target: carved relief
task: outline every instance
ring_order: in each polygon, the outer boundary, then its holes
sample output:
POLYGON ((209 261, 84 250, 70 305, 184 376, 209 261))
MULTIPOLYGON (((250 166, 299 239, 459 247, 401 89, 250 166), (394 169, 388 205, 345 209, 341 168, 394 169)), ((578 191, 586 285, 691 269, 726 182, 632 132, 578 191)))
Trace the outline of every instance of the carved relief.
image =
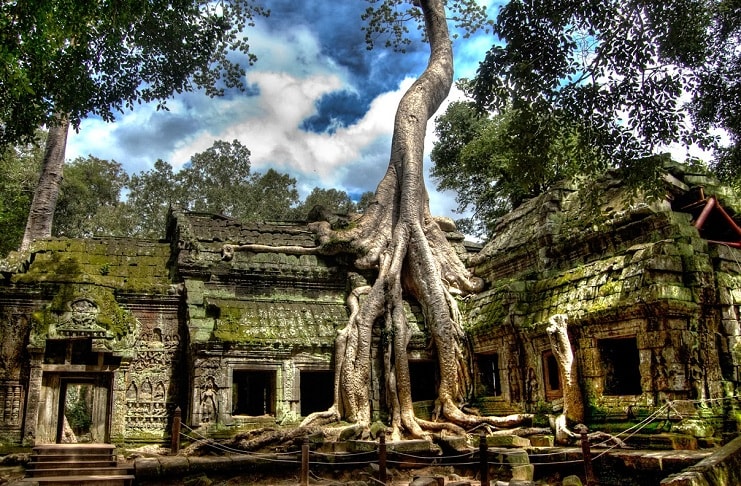
POLYGON ((207 376, 201 390, 199 408, 201 420, 200 419, 201 424, 215 423, 217 421, 219 414, 219 410, 218 387, 213 376, 207 376))
POLYGON ((168 410, 174 409, 175 405, 171 400, 178 396, 177 381, 172 378, 178 376, 180 338, 177 334, 177 317, 159 313, 151 312, 139 316, 142 320, 140 330, 134 345, 135 353, 129 367, 126 392, 126 415, 125 420, 127 429, 152 432, 164 432, 168 424, 168 410))
POLYGON ((23 386, 18 383, 4 383, 0 385, 0 425, 11 426, 21 426, 21 416, 23 393, 23 386))
POLYGON ((61 320, 61 324, 57 329, 58 334, 62 336, 73 337, 86 337, 103 338, 110 337, 105 329, 98 324, 98 317, 99 311, 98 307, 92 300, 85 298, 79 298, 69 303, 69 307, 70 311, 62 315, 61 320))

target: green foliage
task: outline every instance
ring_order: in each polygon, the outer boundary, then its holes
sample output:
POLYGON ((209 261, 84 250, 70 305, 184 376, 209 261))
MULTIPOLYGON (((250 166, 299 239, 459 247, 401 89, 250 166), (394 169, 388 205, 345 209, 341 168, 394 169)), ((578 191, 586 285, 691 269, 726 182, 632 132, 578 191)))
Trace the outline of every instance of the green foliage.
MULTIPOLYGON (((366 22, 364 28, 367 48, 372 49, 380 40, 386 46, 403 52, 412 41, 408 25, 410 21, 415 21, 417 28, 423 31, 422 12, 413 2, 406 0, 368 0, 369 5, 361 18, 366 22)), ((480 29, 489 30, 491 23, 487 16, 486 7, 480 4, 475 0, 448 0, 444 2, 453 29, 463 32, 463 37, 467 37, 480 29)), ((459 34, 453 33, 454 38, 459 34)))
POLYGON ((355 211, 356 207, 354 203, 345 191, 341 191, 334 189, 326 189, 315 187, 302 203, 292 210, 293 219, 300 220, 305 220, 312 209, 316 206, 322 206, 327 212, 338 214, 346 214, 355 211))
POLYGON ((573 177, 585 168, 599 164, 597 153, 581 141, 578 130, 572 126, 558 122, 547 113, 541 114, 525 106, 513 107, 493 116, 479 111, 473 102, 457 102, 451 104, 443 115, 436 119, 436 132, 438 139, 431 153, 432 166, 431 173, 441 190, 455 190, 459 212, 473 211, 473 217, 458 221, 459 229, 478 236, 490 235, 493 231, 497 218, 518 206, 525 200, 540 194, 562 179, 573 177))
POLYGON ((114 114, 142 102, 158 101, 165 109, 165 100, 175 93, 201 88, 210 96, 221 95, 226 88, 242 88, 243 67, 226 56, 231 51, 246 56, 248 64, 253 61, 244 32, 255 16, 270 13, 248 0, 231 0, 216 3, 202 0, 158 0, 84 1, 51 0, 43 2, 3 2, 0 6, 0 115, 0 145, 32 139, 35 128, 53 122, 55 114, 65 113, 75 128, 85 116, 96 115, 108 121, 113 120, 114 114))
POLYGON ((65 416, 71 429, 77 435, 89 433, 92 422, 92 386, 81 384, 69 384, 66 389, 67 393, 65 399, 65 416))
POLYGON ((8 147, 0 152, 0 232, 3 236, 0 240, 0 257, 19 247, 23 234, 32 198, 37 182, 43 154, 38 145, 42 143, 45 134, 39 133, 35 143, 8 147))
POLYGON ((78 158, 67 164, 64 171, 64 176, 56 206, 52 232, 56 236, 65 236, 78 238, 89 237, 96 235, 120 235, 116 215, 120 213, 120 196, 122 191, 128 184, 128 176, 119 163, 90 156, 86 158, 78 158))
POLYGON ((129 182, 129 192, 124 208, 124 216, 121 221, 124 234, 131 236, 151 238, 158 238, 164 235, 166 216, 170 205, 180 205, 181 198, 181 187, 178 185, 171 164, 158 159, 151 170, 132 175, 129 182))
POLYGON ((238 141, 229 142, 217 141, 206 151, 193 155, 189 165, 176 174, 168 163, 160 160, 155 163, 154 169, 131 177, 128 199, 124 205, 124 211, 132 224, 129 228, 129 234, 133 236, 162 237, 167 211, 171 205, 191 210, 222 214, 244 221, 278 220, 287 218, 291 209, 298 201, 298 193, 295 187, 296 179, 271 169, 264 174, 252 172, 248 149, 238 141))
MULTIPOLYGON (((631 183, 641 188, 657 181, 661 161, 650 156, 667 144, 675 142, 710 144, 708 129, 739 124, 710 108, 737 105, 739 76, 727 76, 739 65, 738 32, 740 9, 735 2, 688 0, 614 2, 602 0, 554 0, 535 2, 512 0, 500 9, 494 32, 504 41, 490 49, 481 65, 473 87, 473 94, 480 107, 497 112, 511 111, 520 121, 514 122, 516 138, 538 146, 559 127, 567 126, 581 146, 594 148, 595 152, 582 172, 587 176, 610 166, 624 167, 631 183), (685 101, 689 96, 709 102, 704 111, 695 109, 696 121, 705 120, 692 126, 685 101), (716 34, 725 28, 730 33, 724 38, 716 34), (708 92, 715 93, 715 98, 706 96, 708 92)), ((521 154, 529 145, 524 144, 516 151, 521 154)))

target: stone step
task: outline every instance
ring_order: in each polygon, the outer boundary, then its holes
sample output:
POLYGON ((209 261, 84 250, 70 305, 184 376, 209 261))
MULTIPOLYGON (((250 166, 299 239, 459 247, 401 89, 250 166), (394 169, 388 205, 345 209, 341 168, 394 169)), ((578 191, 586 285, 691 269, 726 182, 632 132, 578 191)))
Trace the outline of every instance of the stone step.
POLYGON ((47 485, 54 486, 129 486, 133 485, 135 479, 134 475, 81 475, 77 476, 64 476, 33 478, 27 478, 18 483, 18 486, 47 485))
POLYGON ((83 456, 79 457, 52 456, 42 459, 32 456, 27 466, 30 468, 39 468, 68 467, 72 464, 79 465, 82 467, 97 467, 114 466, 118 463, 114 458, 104 456, 98 457, 83 456))
POLYGON ((113 455, 115 450, 115 446, 111 444, 46 444, 38 445, 33 447, 33 454, 37 456, 54 455, 85 455, 96 454, 113 455))
POLYGON ((82 474, 95 476, 104 475, 108 476, 115 475, 129 475, 133 473, 133 468, 120 466, 96 467, 68 467, 66 468, 34 469, 27 471, 27 477, 31 478, 35 478, 59 476, 79 476, 82 474))
POLYGON ((78 486, 131 486, 135 478, 132 468, 118 466, 115 454, 115 446, 108 444, 45 444, 34 447, 32 455, 26 470, 26 477, 21 484, 32 485, 78 486))

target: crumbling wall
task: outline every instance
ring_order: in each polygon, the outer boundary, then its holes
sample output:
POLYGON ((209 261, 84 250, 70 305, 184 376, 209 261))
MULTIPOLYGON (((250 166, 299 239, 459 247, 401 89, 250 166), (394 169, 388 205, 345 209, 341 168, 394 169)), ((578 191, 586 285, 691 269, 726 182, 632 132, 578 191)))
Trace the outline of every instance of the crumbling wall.
MULTIPOLYGON (((501 221, 496 235, 476 258, 475 272, 487 281, 487 289, 466 304, 467 325, 476 355, 498 353, 506 367, 513 359, 521 372, 502 374, 504 399, 514 401, 518 408, 533 411, 559 407, 559 394, 549 382, 549 343, 545 331, 549 316, 562 313, 569 317, 569 339, 574 348, 588 413, 593 418, 609 415, 626 418, 661 405, 668 399, 709 400, 725 398, 738 383, 738 308, 741 286, 741 250, 707 242, 692 224, 692 215, 673 210, 669 200, 646 203, 626 192, 617 178, 607 178, 596 193, 594 185, 587 190, 567 185, 529 201, 501 221)), ((671 191, 688 191, 691 186, 673 176, 671 191)), ((698 184, 699 176, 684 173, 679 175, 698 184)), ((724 201, 733 201, 726 192, 724 201)))

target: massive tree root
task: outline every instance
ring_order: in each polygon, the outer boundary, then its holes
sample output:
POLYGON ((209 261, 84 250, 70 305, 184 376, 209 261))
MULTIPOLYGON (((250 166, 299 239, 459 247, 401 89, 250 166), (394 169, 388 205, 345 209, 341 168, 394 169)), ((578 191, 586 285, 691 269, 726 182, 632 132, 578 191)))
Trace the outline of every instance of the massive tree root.
POLYGON ((369 388, 371 363, 372 327, 380 320, 385 327, 384 371, 393 438, 401 437, 404 432, 414 437, 426 437, 428 432, 446 428, 457 431, 483 423, 499 426, 511 426, 526 420, 529 416, 519 415, 501 418, 472 416, 459 408, 471 384, 464 343, 465 339, 453 293, 474 292, 481 289, 483 283, 469 273, 430 214, 423 176, 423 146, 426 124, 448 94, 453 78, 452 53, 442 0, 423 0, 418 4, 423 11, 431 52, 427 69, 406 93, 401 101, 396 115, 389 167, 376 192, 375 200, 350 230, 333 231, 326 222, 315 225, 322 247, 331 251, 349 251, 359 256, 355 263, 359 269, 377 269, 377 279, 370 285, 355 289, 349 299, 351 314, 348 324, 339 334, 336 341, 336 372, 334 405, 329 411, 307 417, 304 426, 321 417, 334 416, 361 424, 369 424, 371 419, 369 388), (440 374, 435 416, 443 422, 424 421, 415 417, 412 405, 407 347, 411 334, 403 306, 405 294, 411 296, 419 302, 436 351, 440 374))
POLYGON ((511 427, 531 419, 529 414, 517 414, 505 417, 483 417, 462 412, 461 405, 471 388, 471 374, 460 316, 454 296, 482 290, 483 282, 468 271, 431 215, 423 175, 423 147, 427 122, 446 97, 452 84, 453 70, 452 50, 442 0, 423 0, 414 3, 422 9, 431 52, 427 69, 402 97, 396 114, 389 166, 376 191, 375 199, 362 215, 343 230, 333 230, 327 221, 311 223, 310 227, 317 235, 319 245, 315 248, 291 247, 263 247, 259 245, 225 246, 224 257, 229 259, 235 250, 258 251, 278 251, 297 254, 316 253, 328 254, 349 253, 356 256, 355 265, 359 270, 373 270, 378 274, 372 283, 359 283, 350 293, 347 303, 351 312, 347 326, 337 334, 335 349, 335 380, 334 403, 329 410, 309 415, 301 425, 306 427, 322 421, 343 419, 361 426, 369 426, 371 419, 370 394, 372 331, 377 322, 384 326, 384 373, 393 440, 406 436, 428 438, 431 433, 446 430, 458 433, 481 424, 497 427, 511 427), (417 419, 412 408, 411 385, 407 349, 411 334, 404 309, 404 296, 414 298, 420 304, 438 361, 440 378, 433 421, 417 419))
MULTIPOLYGON (((577 374, 577 368, 567 330, 568 317, 564 314, 556 314, 549 318, 549 324, 547 331, 553 352, 558 364, 563 392, 563 409, 561 414, 555 418, 553 425, 555 433, 555 441, 560 444, 566 444, 573 443, 580 439, 580 434, 576 433, 569 428, 568 423, 580 424, 584 419, 584 411, 583 398, 577 374)), ((624 442, 618 438, 606 433, 597 431, 587 435, 590 442, 602 442, 606 444, 613 443, 620 447, 625 447, 624 442)))

